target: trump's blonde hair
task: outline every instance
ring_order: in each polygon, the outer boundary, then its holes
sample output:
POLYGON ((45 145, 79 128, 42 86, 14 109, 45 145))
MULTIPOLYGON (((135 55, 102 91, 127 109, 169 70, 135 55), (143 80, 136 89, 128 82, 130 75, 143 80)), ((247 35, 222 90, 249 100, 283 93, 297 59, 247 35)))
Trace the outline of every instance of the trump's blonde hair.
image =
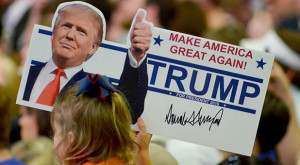
POLYGON ((56 124, 61 127, 61 143, 67 144, 69 131, 74 134, 74 139, 67 147, 63 163, 70 164, 81 164, 87 161, 98 162, 108 160, 112 158, 116 158, 124 164, 129 164, 130 161, 134 159, 133 151, 136 143, 135 140, 136 137, 134 133, 131 129, 131 119, 129 105, 127 101, 118 90, 105 100, 101 100, 100 98, 87 96, 83 93, 76 97, 76 92, 80 86, 75 85, 62 94, 58 96, 54 104, 54 107, 51 119, 52 125, 56 124))
POLYGON ((86 14, 93 18, 94 22, 93 22, 96 26, 94 30, 95 30, 95 41, 93 41, 99 45, 102 43, 104 32, 104 21, 102 17, 95 11, 91 8, 82 4, 78 4, 74 3, 76 4, 71 4, 63 7, 58 10, 57 18, 55 19, 55 23, 53 29, 54 32, 62 19, 64 17, 68 14, 86 14))

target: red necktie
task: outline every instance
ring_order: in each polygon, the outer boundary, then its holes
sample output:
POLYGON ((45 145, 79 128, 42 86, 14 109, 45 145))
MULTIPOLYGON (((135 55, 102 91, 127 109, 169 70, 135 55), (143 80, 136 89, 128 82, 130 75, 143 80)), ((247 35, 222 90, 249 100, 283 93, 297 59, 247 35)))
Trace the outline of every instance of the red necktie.
POLYGON ((63 69, 59 68, 55 71, 56 76, 54 80, 49 83, 45 88, 39 97, 37 101, 37 103, 46 105, 51 106, 53 105, 55 99, 57 94, 59 93, 60 85, 60 77, 64 75, 65 74, 63 69))

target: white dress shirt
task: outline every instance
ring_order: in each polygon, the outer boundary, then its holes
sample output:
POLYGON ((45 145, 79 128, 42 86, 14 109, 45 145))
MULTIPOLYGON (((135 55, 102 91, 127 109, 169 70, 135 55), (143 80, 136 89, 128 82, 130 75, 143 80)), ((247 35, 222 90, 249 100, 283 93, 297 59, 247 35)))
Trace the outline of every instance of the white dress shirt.
MULTIPOLYGON (((39 97, 43 91, 46 86, 53 80, 54 80, 56 75, 54 71, 58 68, 54 62, 52 58, 51 58, 42 69, 37 78, 32 90, 29 101, 32 102, 36 102, 39 97)), ((64 69, 65 75, 60 77, 60 90, 58 91, 61 91, 71 78, 82 69, 82 65, 78 65, 78 66, 70 68, 64 69)), ((138 63, 133 56, 129 50, 128 52, 129 57, 129 61, 130 65, 134 68, 137 68, 142 64, 146 57, 146 54, 142 59, 139 63, 138 63)))
MULTIPOLYGON (((54 71, 58 68, 54 62, 52 58, 46 63, 46 64, 44 68, 43 68, 38 76, 36 81, 33 87, 30 97, 30 102, 36 102, 38 98, 42 92, 45 87, 53 80, 54 80, 56 75, 54 71)), ((60 90, 59 90, 60 92, 63 88, 72 77, 78 72, 82 69, 82 65, 78 65, 78 66, 70 68, 64 69, 65 75, 60 77, 60 90)))
MULTIPOLYGON (((146 55, 141 59, 139 63, 138 63, 134 57, 133 56, 131 52, 132 51, 128 51, 129 61, 130 65, 134 68, 138 68, 143 62, 145 59, 147 55, 146 55)), ((145 53, 147 54, 146 51, 145 53)))

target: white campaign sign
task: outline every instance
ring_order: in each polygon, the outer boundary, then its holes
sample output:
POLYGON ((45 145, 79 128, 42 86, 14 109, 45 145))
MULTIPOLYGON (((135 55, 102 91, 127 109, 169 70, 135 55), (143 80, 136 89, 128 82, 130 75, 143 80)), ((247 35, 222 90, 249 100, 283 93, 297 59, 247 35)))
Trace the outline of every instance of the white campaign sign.
MULTIPOLYGON (((147 65, 149 84, 142 117, 146 123, 148 132, 153 134, 186 141, 245 155, 251 155, 265 95, 274 59, 273 55, 207 39, 153 27, 151 46, 147 55, 148 61, 147 65)), ((99 50, 89 60, 85 62, 83 68, 85 72, 102 74, 108 76, 114 83, 118 83, 123 67, 127 51, 127 46, 103 40, 99 50)), ((51 111, 51 107, 30 102, 23 100, 24 89, 27 81, 30 66, 41 62, 46 63, 51 56, 51 28, 35 25, 28 55, 17 99, 17 103, 28 106, 51 111)))

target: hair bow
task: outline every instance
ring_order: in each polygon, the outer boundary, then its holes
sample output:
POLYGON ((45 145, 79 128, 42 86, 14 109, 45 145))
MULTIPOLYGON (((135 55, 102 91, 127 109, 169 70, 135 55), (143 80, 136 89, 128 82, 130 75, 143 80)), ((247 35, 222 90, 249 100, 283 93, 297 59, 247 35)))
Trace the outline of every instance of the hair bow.
POLYGON ((110 96, 110 93, 116 92, 113 86, 109 81, 109 80, 106 76, 102 76, 98 74, 91 74, 89 73, 86 77, 79 81, 77 82, 80 84, 80 88, 78 89, 76 94, 77 96, 83 92, 87 92, 89 95, 94 96, 100 96, 101 99, 105 100, 107 96, 110 96))

